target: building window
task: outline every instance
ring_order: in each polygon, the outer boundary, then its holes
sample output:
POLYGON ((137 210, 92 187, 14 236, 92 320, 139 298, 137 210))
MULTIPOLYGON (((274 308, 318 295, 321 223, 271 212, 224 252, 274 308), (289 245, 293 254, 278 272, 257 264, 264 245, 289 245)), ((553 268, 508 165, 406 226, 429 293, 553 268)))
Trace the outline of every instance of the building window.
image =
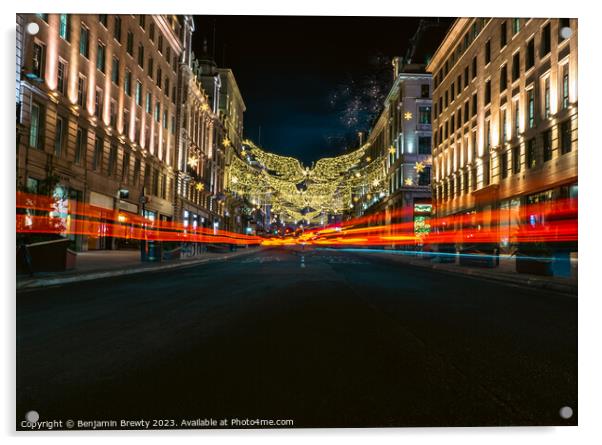
POLYGON ((167 195, 167 179, 165 174, 161 175, 161 197, 162 199, 166 199, 167 195))
POLYGON ((455 85, 452 83, 450 87, 450 102, 453 102, 455 98, 455 85))
POLYGON ((534 93, 533 89, 529 89, 527 92, 528 112, 528 127, 532 129, 535 125, 534 116, 535 116, 534 109, 534 93))
POLYGON ((563 33, 563 29, 568 29, 569 32, 570 30, 570 19, 568 18, 560 18, 559 20, 558 33, 559 42, 561 42, 567 39, 570 35, 569 33, 565 31, 563 33))
POLYGON ((57 91, 64 95, 66 91, 66 77, 67 73, 66 64, 62 59, 59 59, 57 65, 57 91))
POLYGON ((430 166, 426 166, 423 171, 419 173, 418 181, 418 185, 421 186, 427 186, 430 184, 431 168, 430 166))
POLYGON ((99 171, 101 167, 102 162, 103 146, 104 142, 102 138, 97 135, 95 140, 94 153, 92 164, 92 169, 95 171, 99 171))
POLYGON ((112 142, 110 149, 107 172, 108 176, 112 176, 115 174, 115 170, 117 158, 117 145, 113 143, 112 142))
POLYGON ((147 72, 148 76, 152 79, 153 78, 154 70, 154 61, 152 57, 149 57, 147 63, 147 72))
POLYGON ((144 47, 142 43, 140 43, 138 49, 138 65, 143 68, 144 66, 144 47))
POLYGON ((475 56, 472 61, 472 79, 475 79, 477 76, 477 57, 475 56))
POLYGON ((101 71, 103 74, 105 71, 105 46, 103 43, 99 42, 98 44, 96 62, 97 69, 101 71))
POLYGON ((527 44, 526 66, 526 70, 528 70, 535 65, 535 45, 534 38, 532 38, 527 44))
POLYGON ((100 24, 102 24, 105 28, 109 27, 107 26, 108 22, 108 18, 107 14, 99 14, 99 20, 100 24))
POLYGON ((153 169, 152 186, 152 194, 155 196, 159 196, 159 173, 157 169, 153 169))
POLYGON ((507 75, 508 77, 507 70, 507 65, 503 65, 500 70, 500 91, 502 92, 506 90, 507 86, 507 75))
POLYGON ((501 128, 502 140, 505 144, 508 140, 507 123, 507 110, 504 108, 502 111, 501 128))
POLYGON ((422 124, 431 124, 431 107, 427 106, 422 106, 420 107, 419 108, 419 123, 422 124))
POLYGON ((126 69, 124 79, 124 91, 127 96, 131 96, 131 78, 132 76, 130 71, 126 69))
POLYGON ((502 179, 503 179, 507 178, 508 174, 508 152, 506 151, 501 154, 500 159, 500 174, 502 179))
POLYGON ((139 185, 141 166, 141 162, 140 158, 136 158, 135 160, 133 176, 133 181, 134 185, 139 185))
POLYGON ((551 31, 550 29, 551 25, 549 21, 543 28, 541 33, 540 52, 540 57, 544 57, 551 52, 551 31))
POLYGON ((129 178, 130 158, 130 152, 126 150, 124 153, 123 158, 122 171, 121 180, 126 183, 127 183, 129 178))
POLYGON ((513 35, 516 35, 520 30, 520 19, 518 18, 513 18, 512 21, 512 31, 513 35))
POLYGON ((512 168, 513 174, 516 174, 520 172, 520 147, 518 146, 512 148, 512 168))
POLYGON ((551 130, 548 130, 543 133, 543 158, 544 162, 550 161, 552 158, 552 134, 551 130))
POLYGON ((462 77, 460 73, 457 78, 457 85, 458 95, 460 95, 462 90, 462 77))
POLYGON ((29 145, 34 148, 41 148, 40 143, 41 139, 40 135, 41 131, 41 125, 42 115, 40 105, 33 103, 31 110, 31 117, 29 137, 29 145))
POLYGON ((85 128, 78 127, 76 135, 75 148, 75 153, 74 160, 75 164, 80 165, 85 151, 87 138, 87 134, 85 128))
POLYGON ((155 27, 154 23, 151 23, 150 26, 149 36, 151 41, 154 42, 155 38, 155 27))
POLYGON ((455 115, 452 114, 450 120, 450 133, 453 133, 455 130, 455 115))
POLYGON ((464 88, 467 88, 469 83, 469 68, 467 65, 464 69, 464 88))
POLYGON ((112 61, 112 70, 111 77, 112 81, 115 85, 119 86, 119 77, 120 63, 118 58, 114 57, 112 61))
POLYGON ((121 17, 117 14, 114 19, 114 26, 113 35, 115 39, 119 42, 121 42, 121 17))
POLYGON ((518 51, 513 55, 512 68, 512 82, 514 82, 518 80, 520 76, 520 52, 518 51))
POLYGON ((36 13, 36 16, 45 22, 48 23, 48 14, 40 13, 36 13))
POLYGON ((43 78, 44 73, 45 61, 45 46, 37 42, 33 44, 32 59, 32 73, 35 77, 40 79, 43 78))
POLYGON ((134 38, 134 36, 132 32, 128 30, 127 37, 126 49, 127 53, 131 56, 133 56, 134 38))
POLYGON ((468 122, 469 118, 469 101, 466 101, 464 104, 464 117, 463 119, 465 123, 468 122))
POLYGON ((485 105, 489 105, 491 102, 491 80, 487 80, 485 84, 485 105))
POLYGON ((513 108, 514 118, 514 137, 518 137, 520 130, 520 120, 519 105, 519 101, 517 98, 514 102, 513 108))
POLYGON ((59 17, 59 36, 65 40, 70 42, 70 16, 67 14, 60 14, 59 17))
POLYGON ((145 27, 145 14, 144 16, 143 14, 139 16, 139 25, 144 31, 145 27))
POLYGON ((150 114, 152 109, 152 96, 150 92, 147 92, 146 97, 146 113, 150 114))
POLYGON ((62 152, 64 141, 65 126, 63 118, 57 117, 56 121, 55 132, 54 154, 58 157, 60 157, 62 152))
POLYGON ((418 139, 418 154, 424 154, 426 155, 431 154, 431 137, 429 136, 419 136, 418 139))
POLYGON ((87 27, 83 26, 81 26, 80 35, 80 54, 86 58, 89 58, 89 31, 87 27))
POLYGON ((491 61, 491 40, 488 40, 485 45, 485 65, 489 64, 491 61))
POLYGON ((142 106, 142 85, 140 81, 137 81, 136 84, 136 99, 135 97, 136 103, 137 105, 142 106))
POLYGON ((116 107, 116 102, 113 100, 111 100, 110 105, 110 126, 114 128, 116 127, 117 116, 116 107))
POLYGON ((166 129, 168 128, 168 125, 167 112, 165 109, 163 112, 163 118, 162 120, 163 124, 163 128, 166 129))
POLYGON ((424 98, 428 98, 430 95, 430 89, 428 84, 421 84, 421 97, 424 98))
POLYGON ((550 78, 546 77, 544 81, 544 118, 547 119, 550 117, 550 78))
POLYGON ((166 75, 164 82, 164 89, 165 93, 169 98, 170 91, 170 87, 169 89, 170 84, 169 79, 166 75))
POLYGON ((160 103, 158 100, 155 105, 155 120, 156 122, 160 122, 160 103))
POLYGON ((100 119, 102 115, 103 95, 102 90, 99 88, 96 89, 95 98, 95 116, 100 119))
POLYGON ((500 47, 502 48, 506 46, 507 44, 507 23, 505 19, 501 24, 500 31, 500 47))
POLYGON ((531 139, 527 141, 526 152, 526 165, 528 169, 532 168, 536 166, 536 160, 535 143, 535 139, 531 139))
POLYGON ((566 62, 562 67, 562 108, 564 109, 568 108, 569 104, 569 66, 566 62))
POLYGON ((77 103, 79 107, 83 108, 85 107, 86 99, 86 78, 82 75, 80 74, 78 78, 78 86, 77 99, 77 103))
POLYGON ((570 120, 566 120, 560 124, 560 145, 561 155, 568 153, 572 150, 571 144, 572 146, 571 124, 570 120))
POLYGON ((161 88, 162 75, 162 71, 161 68, 158 68, 157 71, 156 81, 156 85, 160 88, 161 88))

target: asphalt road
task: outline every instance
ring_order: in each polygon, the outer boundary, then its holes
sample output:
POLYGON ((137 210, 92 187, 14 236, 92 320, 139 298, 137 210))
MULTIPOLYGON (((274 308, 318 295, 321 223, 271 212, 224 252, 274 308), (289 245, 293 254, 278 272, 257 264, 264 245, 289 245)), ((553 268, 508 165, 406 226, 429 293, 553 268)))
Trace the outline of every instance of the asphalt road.
POLYGON ((178 426, 181 419, 213 418, 292 419, 296 427, 577 425, 577 299, 450 275, 342 252, 320 251, 297 252, 277 247, 227 261, 178 270, 82 283, 17 294, 17 428, 29 409, 40 412, 40 420, 173 419, 178 426), (558 414, 562 406, 571 406, 575 414, 567 421, 558 414))

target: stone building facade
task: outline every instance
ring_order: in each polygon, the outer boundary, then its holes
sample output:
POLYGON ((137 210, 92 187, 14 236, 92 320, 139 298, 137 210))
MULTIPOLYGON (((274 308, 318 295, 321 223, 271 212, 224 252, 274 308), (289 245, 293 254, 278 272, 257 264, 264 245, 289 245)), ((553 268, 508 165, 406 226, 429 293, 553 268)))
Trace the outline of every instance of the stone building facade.
MULTIPOLYGON (((44 192, 55 195, 75 209, 78 203, 93 205, 102 221, 117 220, 127 226, 129 217, 142 214, 152 220, 172 221, 174 216, 175 172, 177 160, 176 137, 176 103, 178 68, 185 46, 183 27, 184 17, 171 15, 83 15, 61 14, 19 14, 18 19, 17 40, 22 59, 17 88, 17 126, 20 130, 17 145, 17 166, 18 188, 35 193, 44 192)), ((77 250, 118 248, 122 245, 137 244, 134 240, 109 238, 101 225, 97 233, 71 235, 77 250)))
POLYGON ((578 66, 578 24, 576 19, 506 18, 462 18, 456 20, 427 67, 427 71, 433 74, 433 193, 438 217, 457 216, 451 223, 457 230, 494 230, 499 234, 498 243, 501 251, 512 251, 515 243, 511 234, 527 218, 537 220, 540 215, 525 215, 522 209, 531 204, 566 199, 577 204, 578 114, 577 86, 578 66), (470 223, 477 214, 484 216, 482 221, 470 223))

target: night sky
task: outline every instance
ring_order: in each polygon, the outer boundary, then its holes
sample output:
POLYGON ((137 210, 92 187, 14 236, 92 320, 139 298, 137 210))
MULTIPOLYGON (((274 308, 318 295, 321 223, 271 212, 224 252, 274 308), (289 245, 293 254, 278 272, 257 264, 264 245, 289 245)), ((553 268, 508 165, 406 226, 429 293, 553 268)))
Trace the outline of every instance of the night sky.
MULTIPOLYGON (((259 143, 259 129, 261 125, 261 146, 270 151, 299 158, 307 165, 322 157, 342 154, 345 148, 357 145, 357 130, 369 130, 371 121, 378 113, 392 80, 391 57, 405 54, 411 38, 418 28, 419 18, 371 17, 200 16, 196 16, 193 48, 197 57, 202 54, 204 38, 208 41, 207 47, 219 66, 232 68, 247 108, 244 118, 244 136, 259 143)), ((441 26, 428 29, 419 44, 413 62, 422 62, 436 50, 453 19, 441 18, 441 26)))

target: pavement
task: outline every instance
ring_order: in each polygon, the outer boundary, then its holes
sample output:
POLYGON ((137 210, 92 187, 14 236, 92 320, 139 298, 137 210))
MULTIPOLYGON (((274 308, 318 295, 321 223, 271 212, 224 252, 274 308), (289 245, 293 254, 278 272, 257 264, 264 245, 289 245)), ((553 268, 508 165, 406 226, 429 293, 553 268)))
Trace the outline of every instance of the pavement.
POLYGON ((171 428, 183 427, 182 421, 207 418, 292 420, 295 427, 423 427, 442 426, 577 425, 577 299, 544 289, 517 287, 501 282, 474 279, 365 254, 312 249, 258 248, 248 255, 180 268, 80 282, 17 292, 17 430, 27 411, 36 410, 42 420, 77 420, 167 419, 171 428), (573 408, 573 417, 564 420, 558 412, 565 406, 573 408))
POLYGON ((37 272, 32 276, 23 274, 17 275, 16 290, 28 290, 77 282, 94 280, 141 273, 146 273, 191 266, 214 261, 222 261, 250 254, 258 247, 249 247, 241 248, 234 252, 217 253, 213 252, 204 252, 196 257, 158 262, 140 262, 140 250, 106 250, 82 252, 77 253, 76 265, 75 269, 59 272, 37 272))
POLYGON ((427 268, 445 273, 449 273, 481 280, 487 280, 524 288, 545 290, 577 297, 578 293, 578 261, 576 256, 571 257, 571 276, 567 277, 553 276, 543 276, 531 274, 517 273, 515 264, 516 260, 514 256, 500 255, 500 261, 499 266, 492 268, 460 265, 456 259, 451 263, 442 263, 430 256, 421 256, 415 252, 377 249, 324 249, 329 251, 341 250, 388 261, 392 261, 410 266, 427 268))

